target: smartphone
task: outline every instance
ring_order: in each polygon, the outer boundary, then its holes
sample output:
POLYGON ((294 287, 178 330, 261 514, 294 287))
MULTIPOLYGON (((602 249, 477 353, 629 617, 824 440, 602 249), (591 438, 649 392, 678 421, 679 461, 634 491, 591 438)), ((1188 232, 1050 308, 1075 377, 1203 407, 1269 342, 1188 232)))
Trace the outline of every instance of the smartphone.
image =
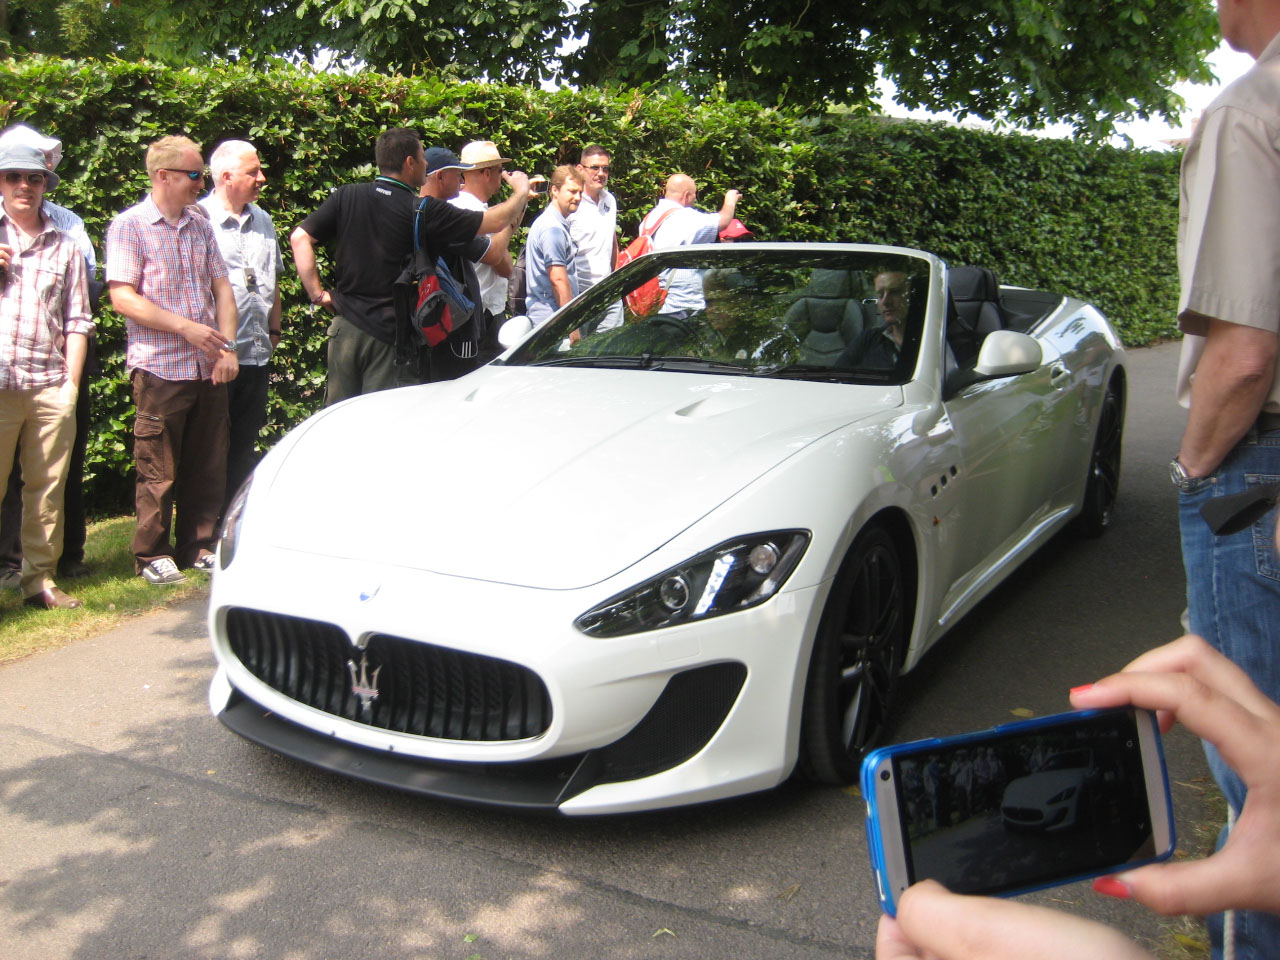
POLYGON ((916 880, 934 879, 956 893, 1010 896, 1162 860, 1170 856, 1176 843, 1165 761, 1154 712, 1130 708, 1074 712, 1012 723, 981 732, 877 748, 865 757, 861 770, 861 788, 867 803, 868 846, 883 911, 893 916, 901 893, 916 880))

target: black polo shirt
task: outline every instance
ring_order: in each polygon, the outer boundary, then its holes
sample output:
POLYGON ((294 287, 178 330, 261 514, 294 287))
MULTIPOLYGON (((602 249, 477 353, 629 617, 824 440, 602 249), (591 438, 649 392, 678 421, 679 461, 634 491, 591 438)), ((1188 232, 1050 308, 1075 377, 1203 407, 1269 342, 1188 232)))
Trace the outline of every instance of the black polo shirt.
MULTIPOLYGON (((338 313, 372 337, 389 344, 395 343, 395 316, 392 291, 394 282, 413 251, 413 224, 419 198, 409 185, 382 175, 371 182, 340 186, 300 226, 319 244, 328 245, 334 262, 334 281, 329 289, 338 313)), ((448 249, 477 237, 484 214, 432 198, 426 198, 419 229, 422 243, 433 260, 448 249)))

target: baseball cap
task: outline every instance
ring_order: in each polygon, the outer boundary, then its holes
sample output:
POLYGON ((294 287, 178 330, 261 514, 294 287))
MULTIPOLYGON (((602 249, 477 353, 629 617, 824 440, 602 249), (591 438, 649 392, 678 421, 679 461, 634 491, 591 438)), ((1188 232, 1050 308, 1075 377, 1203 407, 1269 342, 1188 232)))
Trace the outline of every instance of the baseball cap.
POLYGON ((426 171, 428 175, 447 169, 467 170, 475 168, 473 164, 464 163, 450 150, 440 147, 433 147, 425 150, 424 155, 426 163, 426 171))
POLYGON ((751 237, 755 235, 738 219, 734 218, 730 222, 719 234, 720 239, 737 239, 743 237, 751 237))

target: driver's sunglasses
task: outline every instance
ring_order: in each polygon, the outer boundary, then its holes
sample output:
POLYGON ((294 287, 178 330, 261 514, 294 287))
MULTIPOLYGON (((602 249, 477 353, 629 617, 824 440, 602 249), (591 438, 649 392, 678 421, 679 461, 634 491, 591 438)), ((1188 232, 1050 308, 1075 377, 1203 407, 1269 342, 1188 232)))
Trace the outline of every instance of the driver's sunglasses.
POLYGON ((204 169, 196 170, 190 170, 178 168, 159 168, 166 172, 175 172, 183 174, 191 181, 195 182, 202 179, 207 175, 204 169))
POLYGON ((7 183, 12 184, 22 183, 24 180, 29 185, 34 187, 45 183, 48 179, 46 174, 41 172, 31 172, 5 171, 5 179, 7 183))

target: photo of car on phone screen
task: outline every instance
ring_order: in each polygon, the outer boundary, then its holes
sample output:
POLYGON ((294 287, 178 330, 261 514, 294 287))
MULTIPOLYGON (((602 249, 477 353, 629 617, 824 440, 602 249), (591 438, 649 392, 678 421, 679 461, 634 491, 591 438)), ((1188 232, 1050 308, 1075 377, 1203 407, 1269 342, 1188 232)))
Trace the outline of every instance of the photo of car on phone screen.
POLYGON ((1172 853, 1175 840, 1165 764, 1154 713, 1128 709, 1076 712, 1014 723, 983 732, 885 747, 868 754, 862 766, 862 790, 868 804, 868 840, 882 907, 893 915, 900 892, 919 879, 933 878, 957 894, 1013 895, 1164 859, 1172 853))

